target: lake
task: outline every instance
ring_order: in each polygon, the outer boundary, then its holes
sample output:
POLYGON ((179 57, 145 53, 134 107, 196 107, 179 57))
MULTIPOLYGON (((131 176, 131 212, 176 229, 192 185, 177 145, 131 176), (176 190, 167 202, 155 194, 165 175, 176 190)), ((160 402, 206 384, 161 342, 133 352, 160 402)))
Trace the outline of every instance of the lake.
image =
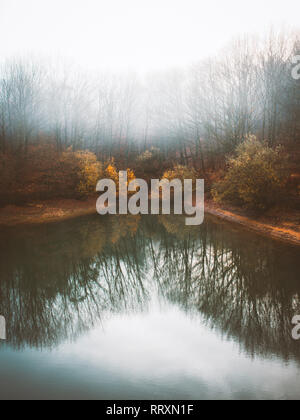
POLYGON ((208 217, 200 227, 186 227, 182 216, 150 216, 136 217, 130 216, 87 217, 51 225, 0 229, 0 313, 6 320, 6 341, 0 341, 0 399, 276 399, 300 399, 300 342, 292 339, 292 318, 300 312, 300 255, 299 248, 273 241, 208 217))

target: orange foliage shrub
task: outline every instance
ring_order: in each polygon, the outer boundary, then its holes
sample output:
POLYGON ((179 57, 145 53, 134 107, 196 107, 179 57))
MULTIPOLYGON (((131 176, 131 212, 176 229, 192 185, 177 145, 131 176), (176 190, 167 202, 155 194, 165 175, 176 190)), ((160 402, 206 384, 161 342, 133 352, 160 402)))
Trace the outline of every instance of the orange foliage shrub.
MULTIPOLYGON (((119 173, 117 169, 113 158, 109 163, 107 167, 104 172, 104 178, 111 179, 115 182, 117 187, 117 192, 119 189, 119 173)), ((129 183, 136 178, 133 170, 132 170, 128 168, 127 171, 127 187, 129 183)))

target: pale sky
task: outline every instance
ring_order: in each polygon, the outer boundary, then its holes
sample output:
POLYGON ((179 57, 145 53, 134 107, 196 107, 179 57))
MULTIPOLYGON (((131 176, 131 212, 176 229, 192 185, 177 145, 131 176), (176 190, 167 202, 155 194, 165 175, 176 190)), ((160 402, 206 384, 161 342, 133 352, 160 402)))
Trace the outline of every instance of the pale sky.
POLYGON ((300 7, 300 0, 135 0, 0 0, 0 55, 2 59, 9 56, 32 54, 37 55, 64 56, 91 68, 101 66, 122 69, 130 68, 141 71, 187 64, 212 54, 237 35, 247 33, 264 34, 272 26, 276 28, 294 28, 299 25, 300 7))

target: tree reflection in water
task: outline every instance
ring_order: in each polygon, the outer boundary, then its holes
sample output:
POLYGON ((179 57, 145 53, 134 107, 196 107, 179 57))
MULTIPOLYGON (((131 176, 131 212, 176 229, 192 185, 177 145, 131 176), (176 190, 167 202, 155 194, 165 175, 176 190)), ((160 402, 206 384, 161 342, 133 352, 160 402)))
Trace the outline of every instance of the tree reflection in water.
POLYGON ((236 231, 231 227, 209 219, 199 228, 185 226, 182 216, 113 216, 102 218, 95 216, 47 226, 2 231, 0 242, 0 313, 6 317, 8 342, 16 348, 28 346, 39 348, 53 348, 63 341, 75 339, 111 314, 146 310, 154 295, 178 305, 190 315, 198 317, 211 328, 239 343, 242 350, 251 355, 257 354, 266 355, 275 354, 285 359, 293 357, 300 361, 300 345, 291 338, 291 320, 296 313, 300 314, 299 294, 300 290, 300 273, 299 250, 241 231, 236 231))

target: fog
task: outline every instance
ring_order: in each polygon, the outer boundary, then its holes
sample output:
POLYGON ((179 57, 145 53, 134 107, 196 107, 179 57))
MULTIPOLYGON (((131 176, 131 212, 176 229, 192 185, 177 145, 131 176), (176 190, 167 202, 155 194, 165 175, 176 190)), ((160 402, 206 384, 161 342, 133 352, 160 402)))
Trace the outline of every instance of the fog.
POLYGON ((106 0, 0 0, 0 54, 2 59, 18 55, 30 55, 60 57, 89 68, 107 68, 117 70, 131 70, 142 72, 186 65, 215 54, 234 37, 245 33, 264 35, 271 26, 278 29, 297 26, 299 19, 299 0, 254 0, 250 1, 226 0, 106 0))
POLYGON ((293 149, 300 141, 300 84, 292 77, 293 57, 300 54, 299 32, 295 25, 299 15, 299 4, 291 0, 283 2, 265 1, 240 2, 233 0, 227 2, 186 0, 146 1, 137 0, 81 1, 0 0, 1 9, 0 26, 0 151, 7 161, 27 158, 29 148, 48 143, 61 152, 67 148, 91 150, 102 162, 115 157, 122 167, 131 164, 138 156, 151 149, 153 155, 158 154, 162 162, 190 164, 204 172, 208 168, 216 169, 224 163, 225 156, 232 152, 250 133, 274 146, 283 143, 293 149))

